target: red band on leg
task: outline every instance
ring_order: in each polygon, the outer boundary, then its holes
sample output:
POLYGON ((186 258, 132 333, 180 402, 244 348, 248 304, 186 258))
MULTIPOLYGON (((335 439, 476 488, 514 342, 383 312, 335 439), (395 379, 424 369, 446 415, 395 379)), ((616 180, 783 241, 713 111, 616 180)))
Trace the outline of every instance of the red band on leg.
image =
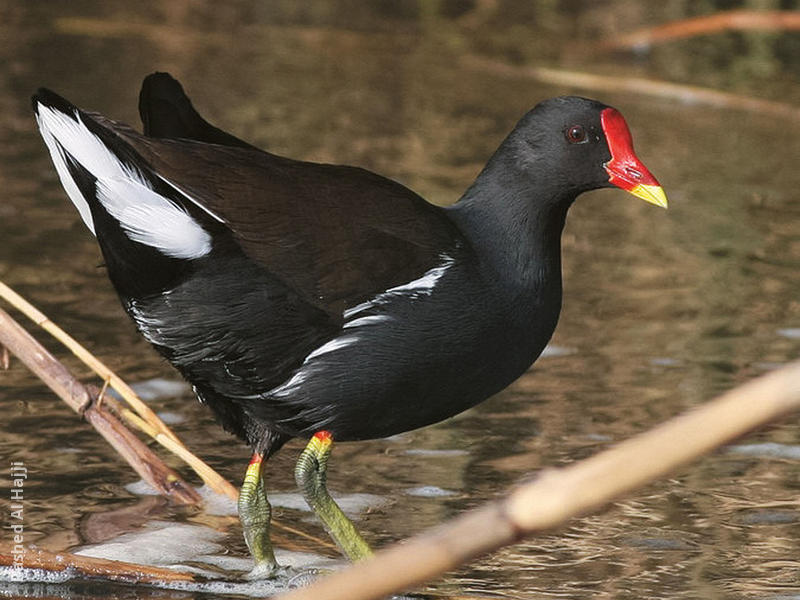
POLYGON ((313 437, 317 439, 321 442, 327 443, 331 443, 333 440, 333 436, 331 432, 323 430, 315 433, 313 437))

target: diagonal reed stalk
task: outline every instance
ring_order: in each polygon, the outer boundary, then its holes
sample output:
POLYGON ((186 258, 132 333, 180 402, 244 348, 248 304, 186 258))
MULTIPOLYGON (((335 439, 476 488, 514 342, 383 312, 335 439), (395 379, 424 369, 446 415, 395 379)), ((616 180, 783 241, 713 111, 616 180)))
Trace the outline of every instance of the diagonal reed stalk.
POLYGON ((96 429, 125 461, 150 485, 160 493, 178 504, 197 504, 202 501, 197 491, 168 466, 99 400, 100 394, 95 386, 85 385, 79 381, 54 357, 4 310, 0 309, 0 344, 13 354, 71 408, 96 429))
POLYGON ((5 284, 0 281, 0 296, 65 346, 104 381, 104 386, 111 387, 125 400, 130 408, 115 404, 119 409, 120 416, 130 425, 140 430, 188 464, 207 485, 216 492, 236 500, 239 496, 236 488, 198 457, 191 453, 172 431, 136 394, 125 382, 73 338, 17 293, 5 284))
POLYGON ((310 585, 279 596, 274 600, 376 600, 430 580, 479 556, 517 542, 536 533, 563 525, 571 519, 598 511, 619 497, 659 478, 754 429, 800 409, 800 360, 744 384, 703 405, 671 419, 652 429, 622 442, 611 448, 567 467, 542 471, 536 479, 513 489, 503 498, 466 513, 442 526, 381 551, 343 571, 332 574, 310 585))
MULTIPOLYGON (((58 340, 103 379, 104 383, 96 402, 91 397, 93 392, 73 379, 53 357, 51 366, 64 372, 60 396, 75 410, 94 426, 147 482, 166 495, 182 503, 198 503, 200 498, 178 475, 160 463, 159 459, 143 445, 107 412, 99 405, 107 404, 124 422, 149 436, 192 468, 211 489, 234 500, 238 500, 238 490, 203 461, 191 452, 149 407, 141 401, 133 390, 104 364, 42 313, 4 283, 0 282, 0 296, 58 340), (108 387, 114 388, 126 402, 128 406, 103 393, 108 387), (175 485, 165 487, 164 481, 175 485)), ((273 519, 273 527, 313 542, 318 546, 335 549, 333 543, 273 519)), ((28 334, 1 310, 0 323, 10 328, 18 328, 18 337, 28 334)), ((22 343, 29 352, 45 354, 45 349, 34 349, 35 339, 22 343)), ((8 350, 0 344, 0 366, 7 368, 8 350)), ((46 381, 52 389, 56 388, 46 381)), ((37 373, 43 379, 42 373, 37 373)))

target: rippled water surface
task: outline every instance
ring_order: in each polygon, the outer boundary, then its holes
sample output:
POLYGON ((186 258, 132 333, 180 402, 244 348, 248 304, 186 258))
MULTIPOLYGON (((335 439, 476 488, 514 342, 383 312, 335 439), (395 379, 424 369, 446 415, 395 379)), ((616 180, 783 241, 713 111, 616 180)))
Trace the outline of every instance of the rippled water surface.
MULTIPOLYGON (((596 97, 623 110, 632 128, 638 153, 663 184, 671 201, 666 212, 612 189, 585 194, 570 212, 563 243, 565 303, 552 348, 526 375, 498 396, 448 422, 386 440, 336 446, 329 486, 350 498, 367 539, 378 547, 403 539, 496 496, 525 474, 578 461, 796 357, 800 348, 800 119, 787 113, 725 109, 636 94, 544 84, 520 66, 541 66, 608 75, 662 79, 800 106, 800 41, 797 34, 725 34, 666 44, 637 55, 598 52, 597 41, 641 26, 687 16, 674 2, 648 13, 647 3, 409 2, 365 4, 353 2, 82 2, 2 2, 0 61, 0 276, 131 382, 178 377, 132 329, 106 279, 97 247, 64 195, 34 125, 27 98, 44 84, 84 107, 139 126, 135 108, 141 78, 155 70, 168 70, 181 80, 200 111, 219 126, 275 152, 309 160, 356 164, 392 176, 438 204, 454 202, 522 113, 543 98, 571 92, 596 97)), ((471 563, 430 588, 438 593, 523 598, 780 598, 800 596, 800 465, 796 417, 762 431, 616 503, 606 511, 471 563)), ((26 541, 51 550, 69 550, 174 527, 174 538, 205 545, 206 552, 236 561, 248 556, 233 516, 173 508, 131 484, 138 478, 95 433, 14 360, 0 380, 3 413, 0 455, 31 470, 25 489, 26 541)), ((184 393, 151 401, 195 452, 236 483, 243 473, 249 450, 223 432, 204 408, 184 393)), ((292 443, 273 460, 268 474, 280 521, 319 536, 322 530, 294 506, 292 466, 301 444, 292 443)), ((334 558, 336 554, 288 533, 277 533, 277 546, 334 558)), ((154 592, 72 588, 60 594, 156 597, 154 592)), ((176 547, 165 547, 165 562, 183 561, 176 547)), ((88 370, 65 356, 67 364, 88 381, 88 370)), ((133 538, 130 548, 151 546, 150 538, 133 538)))

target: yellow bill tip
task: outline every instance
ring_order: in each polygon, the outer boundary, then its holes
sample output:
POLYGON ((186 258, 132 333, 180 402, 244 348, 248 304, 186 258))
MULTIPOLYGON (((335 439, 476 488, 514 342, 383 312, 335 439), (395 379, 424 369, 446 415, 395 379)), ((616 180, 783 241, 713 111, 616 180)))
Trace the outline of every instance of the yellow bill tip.
POLYGON ((666 209, 668 206, 667 198, 661 186, 655 185, 638 184, 628 191, 635 196, 640 198, 650 203, 666 209))

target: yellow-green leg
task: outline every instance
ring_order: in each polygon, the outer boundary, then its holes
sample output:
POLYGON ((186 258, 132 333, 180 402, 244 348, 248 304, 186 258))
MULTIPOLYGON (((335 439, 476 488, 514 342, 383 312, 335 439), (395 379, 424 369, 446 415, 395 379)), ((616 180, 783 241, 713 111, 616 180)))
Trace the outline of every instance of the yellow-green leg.
POLYGON ((355 561, 371 556, 371 549, 329 494, 326 485, 327 462, 333 445, 333 437, 328 431, 320 431, 312 437, 296 464, 295 477, 298 485, 306 501, 322 522, 326 530, 342 551, 350 560, 355 561))
POLYGON ((254 453, 249 464, 239 495, 238 504, 238 512, 243 529, 244 537, 251 554, 255 561, 255 567, 246 577, 250 579, 264 579, 276 576, 280 569, 275 559, 270 537, 271 506, 268 501, 264 487, 262 474, 263 458, 260 453, 254 453))

